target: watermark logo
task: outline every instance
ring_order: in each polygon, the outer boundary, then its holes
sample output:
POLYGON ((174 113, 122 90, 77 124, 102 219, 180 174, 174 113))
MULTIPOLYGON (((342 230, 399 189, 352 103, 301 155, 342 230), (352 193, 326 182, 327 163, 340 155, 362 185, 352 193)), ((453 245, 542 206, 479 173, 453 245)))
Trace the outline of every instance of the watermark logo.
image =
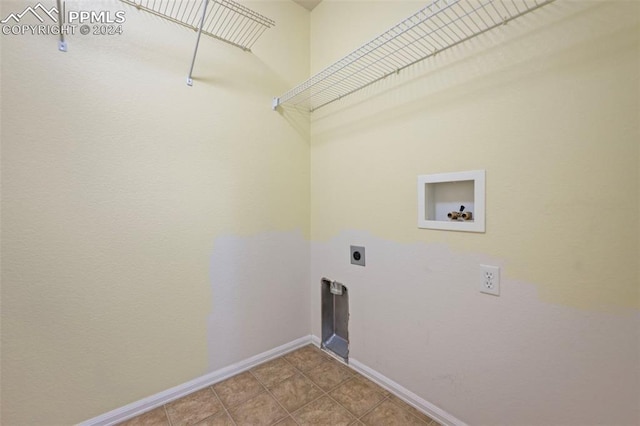
POLYGON ((19 23, 24 16, 30 14, 34 16, 42 23, 44 23, 43 15, 49 17, 54 23, 58 23, 57 16, 59 12, 56 7, 48 9, 39 2, 34 6, 28 6, 23 12, 19 13, 11 13, 4 19, 0 23, 2 24, 6 24, 13 20, 16 24, 19 23))
POLYGON ((35 5, 26 7, 23 11, 11 13, 0 21, 2 35, 73 35, 77 33, 84 35, 121 35, 126 18, 124 10, 111 11, 107 10, 66 10, 66 3, 62 1, 62 10, 58 10, 56 6, 48 7, 39 2, 35 5))

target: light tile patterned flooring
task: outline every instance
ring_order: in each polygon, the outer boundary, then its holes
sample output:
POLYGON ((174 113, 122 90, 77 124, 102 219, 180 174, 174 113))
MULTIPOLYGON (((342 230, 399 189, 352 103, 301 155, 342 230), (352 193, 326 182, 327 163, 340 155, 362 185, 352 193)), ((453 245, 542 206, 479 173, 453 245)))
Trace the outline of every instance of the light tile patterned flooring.
POLYGON ((367 379, 334 359, 311 344, 209 387, 203 389, 125 422, 121 426, 159 425, 182 426, 190 425, 207 426, 222 425, 241 426, 276 425, 280 426, 299 425, 329 425, 438 426, 438 423, 367 379))

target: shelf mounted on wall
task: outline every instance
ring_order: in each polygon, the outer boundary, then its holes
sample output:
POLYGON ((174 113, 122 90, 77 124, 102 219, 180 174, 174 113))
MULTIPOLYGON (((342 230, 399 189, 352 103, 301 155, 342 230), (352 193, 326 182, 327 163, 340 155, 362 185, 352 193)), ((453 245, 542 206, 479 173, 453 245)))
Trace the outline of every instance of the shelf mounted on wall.
POLYGON ((304 82, 272 100, 272 108, 287 104, 299 108, 303 108, 311 112, 331 103, 443 51, 535 10, 555 0, 435 0, 420 10, 376 38, 365 44, 304 82))
POLYGON ((274 21, 242 5, 231 0, 119 0, 140 9, 198 32, 195 48, 187 81, 187 85, 193 85, 192 74, 200 38, 202 34, 225 42, 250 52, 252 47, 265 31, 275 25, 274 21))

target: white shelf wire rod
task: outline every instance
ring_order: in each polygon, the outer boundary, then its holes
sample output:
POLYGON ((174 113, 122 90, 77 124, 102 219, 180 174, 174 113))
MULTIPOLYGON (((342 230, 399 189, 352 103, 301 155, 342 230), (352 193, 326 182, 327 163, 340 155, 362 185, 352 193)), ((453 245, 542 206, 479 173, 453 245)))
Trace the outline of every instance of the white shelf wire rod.
POLYGON ((64 20, 64 13, 63 6, 61 0, 57 0, 58 21, 59 29, 59 35, 58 50, 61 52, 67 52, 68 46, 64 36, 63 26, 64 20))
POLYGON ((187 79, 187 85, 192 86, 193 82, 192 76, 198 49, 203 27, 207 12, 208 0, 202 0, 202 14, 198 31, 196 43, 189 72, 187 79))
POLYGON ((204 8, 201 0, 119 0, 139 9, 178 24, 238 47, 249 52, 253 46, 264 32, 275 25, 274 21, 232 0, 206 0, 211 3, 203 18, 201 12, 204 8))
POLYGON ((546 5, 555 0, 436 0, 382 34, 274 100, 272 104, 273 108, 286 103, 299 107, 303 106, 312 111, 351 94, 417 63, 546 5))

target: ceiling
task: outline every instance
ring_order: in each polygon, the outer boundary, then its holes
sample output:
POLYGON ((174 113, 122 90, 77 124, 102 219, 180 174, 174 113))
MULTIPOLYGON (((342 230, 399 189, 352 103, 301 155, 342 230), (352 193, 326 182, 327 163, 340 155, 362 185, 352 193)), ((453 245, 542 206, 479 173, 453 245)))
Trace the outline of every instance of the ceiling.
POLYGON ((321 0, 292 0, 296 3, 302 6, 310 11, 314 8, 319 4, 321 0))

